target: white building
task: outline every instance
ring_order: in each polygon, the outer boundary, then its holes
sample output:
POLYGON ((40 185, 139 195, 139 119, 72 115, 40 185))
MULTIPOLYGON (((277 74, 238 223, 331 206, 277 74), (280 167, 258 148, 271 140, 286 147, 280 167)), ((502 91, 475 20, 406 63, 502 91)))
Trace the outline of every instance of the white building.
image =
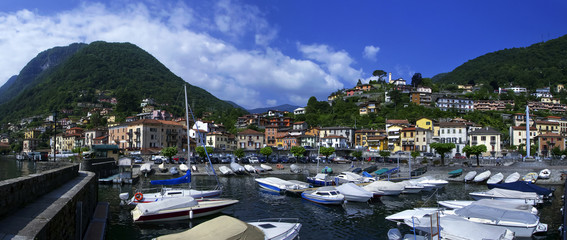
POLYGON ((452 151, 449 155, 453 156, 457 153, 463 153, 462 150, 467 144, 468 137, 467 134, 467 129, 468 129, 466 124, 462 122, 440 122, 439 125, 439 143, 454 143, 456 147, 452 151))

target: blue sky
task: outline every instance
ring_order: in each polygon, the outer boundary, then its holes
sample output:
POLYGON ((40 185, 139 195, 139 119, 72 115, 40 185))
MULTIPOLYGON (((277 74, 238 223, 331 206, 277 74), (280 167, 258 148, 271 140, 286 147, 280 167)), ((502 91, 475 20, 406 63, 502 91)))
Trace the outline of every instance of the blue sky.
POLYGON ((0 84, 19 72, 25 64, 40 52, 55 46, 63 46, 76 42, 88 43, 99 40, 111 42, 132 42, 152 54, 173 72, 191 84, 204 88, 221 99, 230 100, 246 108, 267 107, 283 104, 304 105, 312 95, 323 101, 330 93, 340 89, 353 87, 359 79, 366 83, 373 71, 379 69, 392 73, 392 78, 404 78, 409 82, 414 73, 420 73, 425 77, 432 77, 437 74, 450 71, 469 60, 487 53, 507 48, 524 47, 567 34, 567 2, 559 0, 541 1, 512 0, 494 1, 357 1, 319 0, 301 1, 293 0, 279 1, 271 0, 169 1, 147 0, 87 1, 67 0, 45 1, 0 1, 0 84))

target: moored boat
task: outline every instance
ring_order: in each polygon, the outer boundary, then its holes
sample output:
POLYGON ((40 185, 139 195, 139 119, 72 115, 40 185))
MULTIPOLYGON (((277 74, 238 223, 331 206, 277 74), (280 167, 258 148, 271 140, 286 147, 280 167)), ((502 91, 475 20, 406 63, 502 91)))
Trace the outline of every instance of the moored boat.
POLYGON ((515 172, 511 174, 504 180, 504 183, 510 183, 515 182, 519 180, 521 176, 518 172, 515 172))
POLYGON ((343 203, 346 197, 338 191, 335 187, 331 186, 325 186, 315 189, 316 190, 305 191, 301 194, 302 198, 316 203, 327 205, 339 205, 343 203))
POLYGON ((165 162, 162 162, 162 163, 158 165, 158 167, 161 173, 162 172, 167 172, 168 170, 169 169, 165 166, 165 162))
POLYGON ((382 168, 380 169, 375 171, 374 174, 378 176, 382 175, 383 174, 389 170, 388 168, 382 168))
POLYGON ((161 240, 197 239, 204 240, 231 239, 258 239, 281 240, 290 240, 295 239, 298 235, 302 225, 298 221, 298 219, 264 219, 248 222, 244 222, 238 219, 229 216, 223 215, 202 223, 190 229, 183 232, 161 236, 156 239, 161 240))
POLYGON ((341 185, 336 187, 336 188, 339 192, 345 196, 345 200, 349 201, 360 202, 367 202, 371 198, 373 197, 373 193, 368 191, 361 187, 353 183, 345 183, 341 185))
POLYGON ((528 173, 524 176, 522 177, 522 181, 526 182, 535 183, 537 181, 538 177, 538 173, 534 172, 529 172, 531 173, 528 173))
POLYGON ((256 168, 251 165, 247 164, 243 166, 245 167, 243 168, 245 168, 247 172, 252 173, 256 173, 256 168))
POLYGON ((217 213, 239 202, 239 200, 208 198, 196 200, 192 197, 187 196, 185 197, 178 197, 156 202, 142 204, 138 204, 131 212, 134 223, 151 222, 168 221, 188 219, 192 219, 217 213))
POLYGON ((242 174, 246 173, 246 169, 242 166, 239 164, 235 162, 231 162, 230 165, 231 170, 236 174, 242 174))
POLYGON ((223 175, 231 175, 235 173, 229 168, 230 167, 225 166, 221 166, 220 165, 219 170, 223 175))
POLYGON ((493 184, 488 184, 488 189, 498 188, 512 190, 524 192, 534 192, 544 197, 549 197, 553 194, 553 190, 546 188, 538 186, 538 185, 527 182, 520 181, 516 181, 516 182, 509 183, 493 184))
POLYGON ((504 176, 502 173, 498 173, 492 176, 487 180, 487 184, 495 184, 499 183, 503 180, 504 176))
MULTIPOLYGON (((291 164, 290 167, 290 171, 294 173, 298 173, 302 172, 302 168, 295 164, 291 164)), ((283 166, 282 164, 282 168, 283 170, 283 166)))
POLYGON ((512 190, 498 188, 494 188, 487 191, 474 192, 468 193, 472 198, 476 200, 485 199, 491 199, 517 203, 520 204, 528 204, 535 205, 543 203, 542 197, 536 193, 532 192, 524 192, 512 190))
POLYGON ((510 210, 527 212, 536 215, 538 214, 538 209, 529 204, 521 204, 509 202, 503 204, 503 202, 498 200, 488 199, 481 199, 477 201, 461 200, 452 200, 438 201, 438 204, 444 207, 451 209, 459 209, 471 205, 480 205, 489 206, 497 208, 507 209, 510 210))
POLYGON ((551 174, 551 171, 548 169, 544 169, 539 172, 538 178, 543 179, 549 179, 551 174))
POLYGON ((140 172, 146 175, 146 176, 152 172, 152 168, 151 165, 153 164, 149 163, 145 163, 140 166, 140 172))
POLYGON ((169 173, 172 175, 178 175, 179 173, 179 169, 178 171, 177 167, 170 167, 169 169, 169 173))
POLYGON ((487 170, 478 174, 474 177, 473 182, 480 183, 478 182, 482 182, 486 180, 490 177, 491 173, 490 170, 487 170))
POLYGON ((464 180, 466 182, 472 181, 475 177, 477 174, 477 172, 475 171, 471 171, 469 172, 465 175, 464 180))
POLYGON ((315 186, 328 186, 333 185, 335 184, 332 178, 332 177, 327 174, 321 173, 319 173, 312 177, 307 177, 307 182, 315 186))
POLYGON ((451 171, 448 173, 449 177, 454 178, 459 176, 462 175, 463 169, 458 169, 451 171))
POLYGON ((272 171, 273 169, 272 167, 266 164, 260 164, 260 167, 264 169, 266 171, 272 171))
POLYGON ((183 172, 187 172, 189 169, 189 167, 185 164, 180 164, 179 166, 179 170, 183 172))
POLYGON ((404 185, 400 183, 397 183, 389 181, 377 181, 369 184, 362 188, 366 190, 373 193, 374 197, 385 196, 396 196, 400 194, 404 189, 404 185))
POLYGON ((300 185, 289 181, 274 177, 268 177, 264 178, 256 178, 255 180, 259 185, 259 186, 263 188, 271 191, 282 192, 288 190, 295 190, 307 188, 303 185, 300 186, 300 185))

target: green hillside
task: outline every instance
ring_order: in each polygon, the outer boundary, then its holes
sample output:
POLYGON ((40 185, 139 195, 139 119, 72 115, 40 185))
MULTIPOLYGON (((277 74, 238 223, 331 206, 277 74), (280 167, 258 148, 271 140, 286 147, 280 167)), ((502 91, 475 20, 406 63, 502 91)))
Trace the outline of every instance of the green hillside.
MULTIPOLYGON (((130 43, 116 43, 94 42, 82 48, 75 54, 47 74, 40 74, 35 81, 34 85, 25 89, 18 95, 0 106, 0 122, 53 112, 54 110, 69 109, 80 110, 77 106, 78 102, 96 103, 102 97, 116 97, 119 103, 114 107, 116 116, 123 117, 140 112, 140 101, 145 98, 152 98, 159 104, 159 108, 171 111, 176 115, 183 115, 184 107, 183 84, 187 83, 175 75, 155 58, 145 51, 130 43)), ((194 108, 195 115, 199 116, 204 112, 227 112, 234 107, 230 104, 217 98, 201 88, 188 85, 188 101, 194 108)))
POLYGON ((477 84, 482 83, 500 87, 517 86, 521 86, 530 89, 545 87, 550 85, 567 83, 567 35, 546 42, 534 44, 529 47, 506 49, 483 55, 465 63, 450 72, 437 75, 432 79, 438 83, 449 83, 460 84, 475 83, 477 84))

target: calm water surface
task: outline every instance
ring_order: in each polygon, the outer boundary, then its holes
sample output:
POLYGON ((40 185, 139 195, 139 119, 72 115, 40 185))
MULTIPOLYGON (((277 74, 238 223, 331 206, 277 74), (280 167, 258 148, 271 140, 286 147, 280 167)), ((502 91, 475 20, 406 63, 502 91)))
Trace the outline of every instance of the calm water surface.
MULTIPOLYGON (((283 195, 261 190, 251 176, 232 176, 228 177, 220 177, 220 181, 224 188, 222 197, 241 200, 238 204, 227 209, 222 213, 246 221, 264 218, 298 218, 303 225, 300 232, 300 239, 387 239, 387 230, 396 227, 395 223, 385 220, 385 216, 410 208, 428 206, 435 206, 437 200, 473 200, 468 196, 468 192, 487 190, 486 185, 474 185, 459 183, 451 183, 439 192, 408 195, 401 195, 397 197, 385 197, 373 203, 359 203, 349 202, 343 206, 323 206, 303 200, 299 196, 283 195)), ((129 192, 132 197, 132 186, 128 185, 121 186, 101 185, 99 189, 99 200, 111 202, 110 212, 111 216, 108 234, 108 239, 150 239, 161 235, 180 232, 195 226, 218 215, 192 220, 160 223, 154 224, 133 224, 129 210, 119 205, 118 193, 123 192, 129 192)), ((563 186, 552 186, 557 188, 555 199, 539 208, 542 222, 549 224, 549 231, 547 236, 539 239, 559 239, 558 230, 562 218, 559 211, 563 186)), ((193 176, 193 185, 209 185, 215 183, 214 177, 193 176)), ((305 175, 295 175, 283 176, 279 175, 276 177, 305 181, 305 175)), ((143 185, 147 184, 147 180, 141 179, 143 185)))
POLYGON ((36 172, 36 166, 35 162, 25 161, 17 161, 14 156, 10 156, 0 155, 0 181, 8 179, 15 178, 32 174, 36 172))

